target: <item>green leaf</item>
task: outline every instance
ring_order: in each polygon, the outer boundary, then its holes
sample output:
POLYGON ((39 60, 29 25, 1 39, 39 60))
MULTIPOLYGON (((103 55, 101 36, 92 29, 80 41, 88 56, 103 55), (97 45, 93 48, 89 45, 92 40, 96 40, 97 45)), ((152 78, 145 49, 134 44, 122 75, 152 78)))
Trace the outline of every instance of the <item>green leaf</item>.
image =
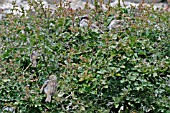
POLYGON ((2 79, 3 82, 10 82, 12 80, 8 79, 2 79))

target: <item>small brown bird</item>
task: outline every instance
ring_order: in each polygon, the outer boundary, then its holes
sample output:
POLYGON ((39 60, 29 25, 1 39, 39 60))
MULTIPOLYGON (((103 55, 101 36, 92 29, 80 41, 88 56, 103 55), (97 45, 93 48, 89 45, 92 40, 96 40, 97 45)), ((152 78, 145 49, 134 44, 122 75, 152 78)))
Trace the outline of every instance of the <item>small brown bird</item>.
POLYGON ((170 0, 167 0, 167 4, 168 2, 166 10, 167 12, 170 7, 170 0))
POLYGON ((50 75, 48 80, 46 80, 41 88, 40 92, 41 90, 41 94, 43 91, 47 96, 45 102, 51 102, 51 98, 54 93, 55 93, 57 84, 57 77, 54 75, 50 75))
POLYGON ((30 61, 32 62, 32 66, 35 67, 37 66, 37 60, 36 62, 38 55, 39 54, 35 51, 34 50, 30 56, 30 61))

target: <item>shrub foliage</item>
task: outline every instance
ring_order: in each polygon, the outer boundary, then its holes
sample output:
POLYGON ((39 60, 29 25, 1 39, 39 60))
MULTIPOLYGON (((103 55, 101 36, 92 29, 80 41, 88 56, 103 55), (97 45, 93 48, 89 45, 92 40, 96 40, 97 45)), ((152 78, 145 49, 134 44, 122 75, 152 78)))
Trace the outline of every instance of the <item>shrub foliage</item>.
POLYGON ((42 112, 57 113, 71 112, 84 113, 107 113, 110 111, 116 112, 117 109, 123 108, 122 112, 137 112, 168 113, 170 110, 170 82, 169 78, 170 72, 170 26, 169 21, 170 17, 170 13, 159 9, 155 9, 151 6, 143 6, 142 4, 137 7, 124 8, 122 7, 111 7, 107 5, 108 10, 103 11, 99 4, 95 4, 95 9, 91 9, 87 4, 84 9, 72 10, 67 3, 68 9, 60 6, 53 10, 49 8, 44 8, 43 2, 37 2, 33 1, 28 4, 35 10, 35 14, 31 15, 31 10, 24 12, 23 8, 20 10, 15 6, 11 11, 20 11, 20 15, 8 14, 4 19, 0 21, 0 58, 1 62, 0 67, 0 110, 5 106, 13 107, 16 112, 20 112, 37 113, 42 112), (58 79, 58 84, 57 91, 54 96, 51 103, 44 103, 45 95, 40 93, 40 89, 47 77, 54 73, 58 79), (107 27, 114 18, 124 21, 122 26, 111 30, 107 27), (37 61, 37 67, 32 67, 30 59, 30 56, 33 51, 38 51, 39 55, 37 61), (88 14, 89 20, 89 27, 80 27, 81 16, 88 14), (90 25, 93 23, 96 24, 102 32, 96 29, 91 29, 90 25))

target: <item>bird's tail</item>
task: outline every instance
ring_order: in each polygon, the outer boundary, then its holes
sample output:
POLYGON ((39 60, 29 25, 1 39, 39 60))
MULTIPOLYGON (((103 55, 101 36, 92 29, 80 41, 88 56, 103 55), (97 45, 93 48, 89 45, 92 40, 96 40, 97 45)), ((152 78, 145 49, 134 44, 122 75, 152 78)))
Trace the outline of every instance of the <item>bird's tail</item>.
POLYGON ((47 95, 45 102, 51 102, 51 95, 47 95))
POLYGON ((35 61, 32 62, 32 67, 37 67, 37 62, 35 61))

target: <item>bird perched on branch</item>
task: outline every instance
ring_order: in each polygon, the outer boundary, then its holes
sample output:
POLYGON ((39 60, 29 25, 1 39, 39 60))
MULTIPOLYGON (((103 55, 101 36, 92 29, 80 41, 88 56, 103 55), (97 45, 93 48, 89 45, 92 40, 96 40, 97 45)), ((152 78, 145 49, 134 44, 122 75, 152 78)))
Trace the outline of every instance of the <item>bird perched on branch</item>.
POLYGON ((91 23, 90 18, 89 19, 88 15, 83 15, 85 16, 80 17, 80 21, 79 26, 82 27, 88 27, 93 30, 95 30, 95 29, 101 33, 103 33, 103 32, 95 23, 91 23))
POLYGON ((55 93, 57 84, 57 77, 54 75, 50 75, 48 80, 46 80, 41 88, 40 92, 41 90, 41 94, 43 91, 47 96, 45 102, 51 102, 51 98, 54 93, 55 93))
POLYGON ((35 51, 34 50, 30 56, 30 61, 32 62, 32 66, 35 67, 37 66, 37 60, 36 62, 38 55, 39 54, 35 51))
POLYGON ((167 6, 166 11, 167 9, 167 12, 170 7, 170 0, 167 0, 168 5, 167 6))

